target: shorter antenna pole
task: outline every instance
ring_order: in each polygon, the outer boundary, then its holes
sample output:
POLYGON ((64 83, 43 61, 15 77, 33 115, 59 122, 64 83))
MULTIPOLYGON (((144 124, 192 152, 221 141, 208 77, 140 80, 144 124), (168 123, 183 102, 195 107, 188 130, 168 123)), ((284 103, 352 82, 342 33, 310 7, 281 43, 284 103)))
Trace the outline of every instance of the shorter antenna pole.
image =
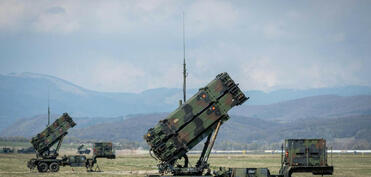
POLYGON ((185 104, 186 100, 186 79, 187 75, 185 54, 185 30, 184 15, 184 11, 183 13, 183 101, 185 104))
POLYGON ((48 121, 47 128, 50 124, 50 111, 49 98, 49 87, 48 90, 48 121))
POLYGON ((283 167, 283 144, 281 144, 281 170, 283 167))

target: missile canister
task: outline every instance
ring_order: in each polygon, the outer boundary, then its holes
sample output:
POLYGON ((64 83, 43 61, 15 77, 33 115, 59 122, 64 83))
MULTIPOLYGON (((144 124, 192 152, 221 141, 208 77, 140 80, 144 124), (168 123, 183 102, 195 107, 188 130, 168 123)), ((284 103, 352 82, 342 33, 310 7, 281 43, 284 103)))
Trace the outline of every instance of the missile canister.
POLYGON ((237 105, 240 105, 248 99, 240 89, 237 84, 233 81, 227 73, 221 73, 205 87, 200 89, 196 94, 189 99, 166 118, 162 120, 153 128, 149 129, 147 134, 144 137, 154 155, 161 161, 171 163, 182 157, 191 149, 201 141, 213 131, 220 120, 225 121, 229 119, 227 112, 233 107, 237 105))
POLYGON ((32 138, 31 143, 35 149, 39 154, 41 154, 46 151, 65 135, 67 134, 68 129, 73 127, 76 125, 75 123, 70 116, 66 113, 64 113, 64 114, 54 121, 54 123, 49 126, 44 130, 36 136, 32 138))

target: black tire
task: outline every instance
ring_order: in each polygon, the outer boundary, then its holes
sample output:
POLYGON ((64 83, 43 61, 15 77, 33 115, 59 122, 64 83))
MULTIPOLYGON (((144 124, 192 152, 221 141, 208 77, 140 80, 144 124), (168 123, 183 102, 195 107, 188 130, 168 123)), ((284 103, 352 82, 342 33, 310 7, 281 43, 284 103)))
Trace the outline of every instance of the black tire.
POLYGON ((48 164, 44 162, 40 162, 42 163, 39 163, 37 167, 39 172, 47 172, 48 170, 48 164))
POLYGON ((58 172, 59 170, 59 164, 55 162, 52 162, 49 166, 49 170, 52 172, 58 172))

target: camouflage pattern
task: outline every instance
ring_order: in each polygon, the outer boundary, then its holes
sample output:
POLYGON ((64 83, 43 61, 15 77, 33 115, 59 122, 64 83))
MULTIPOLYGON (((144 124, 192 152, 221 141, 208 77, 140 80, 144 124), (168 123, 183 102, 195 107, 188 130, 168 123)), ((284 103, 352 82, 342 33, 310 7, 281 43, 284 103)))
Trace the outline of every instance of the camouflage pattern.
POLYGON ((114 150, 113 152, 113 147, 111 142, 97 142, 99 143, 94 143, 93 148, 93 157, 98 158, 105 158, 114 159, 115 157, 114 150))
POLYGON ((68 158, 63 162, 66 164, 67 164, 72 167, 85 167, 86 165, 87 160, 86 156, 82 155, 71 155, 66 157, 68 158))
MULTIPOLYGON (((184 176, 181 177, 283 177, 279 175, 271 175, 269 169, 265 168, 231 168, 219 167, 219 170, 214 171, 213 174, 206 175, 184 176)), ((166 175, 148 175, 148 177, 172 177, 174 176, 166 175)))
POLYGON ((279 174, 285 177, 291 177, 292 173, 297 173, 310 172, 315 175, 333 175, 333 166, 329 166, 327 163, 327 155, 326 140, 322 139, 286 139, 284 147, 285 148, 285 152, 281 168, 279 174))
POLYGON ((285 155, 284 162, 286 165, 295 166, 326 166, 327 164, 327 157, 326 140, 322 139, 288 139, 286 140, 285 141, 285 155))
POLYGON ((63 115, 57 119, 54 123, 49 126, 44 130, 36 136, 32 138, 31 143, 37 152, 41 154, 45 151, 46 151, 65 135, 67 134, 68 129, 73 127, 76 125, 74 121, 72 119, 67 113, 63 113, 63 115))
POLYGON ((201 141, 213 131, 220 120, 225 121, 229 119, 227 112, 233 107, 244 103, 247 99, 243 93, 227 73, 221 73, 205 87, 201 89, 184 104, 179 107, 166 118, 162 120, 153 128, 149 129, 144 138, 150 147, 155 156, 162 162, 172 163, 186 154, 191 149, 201 141))
POLYGON ((221 167, 218 171, 214 172, 214 176, 217 177, 271 177, 269 169, 265 168, 227 168, 221 167))

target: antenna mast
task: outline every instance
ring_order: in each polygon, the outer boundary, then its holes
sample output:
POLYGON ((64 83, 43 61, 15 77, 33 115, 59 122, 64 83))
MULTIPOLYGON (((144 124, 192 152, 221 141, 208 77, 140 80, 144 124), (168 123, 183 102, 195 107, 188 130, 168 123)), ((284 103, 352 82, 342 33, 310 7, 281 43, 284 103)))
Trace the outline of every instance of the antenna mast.
POLYGON ((185 53, 185 30, 184 15, 184 11, 183 14, 183 101, 185 104, 186 100, 186 82, 187 72, 186 68, 185 53))
POLYGON ((47 128, 50 124, 50 111, 49 98, 49 86, 48 89, 48 121, 47 128))

